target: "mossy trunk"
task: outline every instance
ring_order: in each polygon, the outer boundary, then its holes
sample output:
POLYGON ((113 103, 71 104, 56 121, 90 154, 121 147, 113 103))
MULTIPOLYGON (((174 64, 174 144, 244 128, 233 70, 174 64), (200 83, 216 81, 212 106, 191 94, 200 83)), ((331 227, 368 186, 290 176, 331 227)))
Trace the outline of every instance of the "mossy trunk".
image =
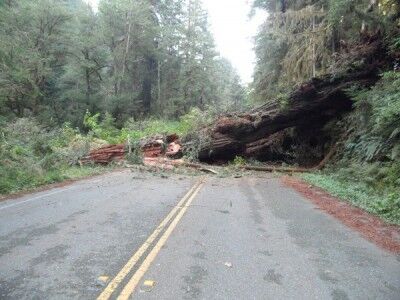
POLYGON ((336 75, 330 74, 320 78, 314 78, 300 86, 289 96, 288 103, 285 107, 281 107, 277 101, 260 107, 244 114, 227 115, 218 119, 212 127, 206 129, 209 142, 203 146, 199 154, 199 160, 204 161, 227 161, 239 156, 271 161, 283 161, 308 165, 318 163, 324 156, 335 142, 332 137, 323 130, 324 126, 329 122, 339 118, 352 109, 353 103, 347 93, 348 89, 354 86, 367 87, 374 85, 379 78, 380 69, 386 67, 388 60, 380 40, 377 39, 366 44, 360 45, 353 51, 351 60, 355 58, 362 63, 355 67, 351 64, 341 73, 336 75), (299 158, 299 153, 295 154, 294 148, 298 151, 303 148, 303 158, 299 158))

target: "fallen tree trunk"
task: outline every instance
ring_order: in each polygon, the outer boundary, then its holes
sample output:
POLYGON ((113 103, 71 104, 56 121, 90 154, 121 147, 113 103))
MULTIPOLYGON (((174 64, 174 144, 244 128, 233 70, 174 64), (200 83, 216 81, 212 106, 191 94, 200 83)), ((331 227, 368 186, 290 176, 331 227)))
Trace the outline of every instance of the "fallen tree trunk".
POLYGON ((243 166, 242 169, 254 171, 269 172, 273 172, 292 173, 304 173, 309 172, 313 170, 313 168, 287 168, 283 167, 265 166, 243 166))
POLYGON ((288 167, 266 166, 250 166, 248 165, 242 166, 243 169, 248 170, 267 172, 272 172, 293 173, 303 173, 310 172, 318 170, 322 170, 332 157, 335 153, 337 149, 337 145, 334 145, 331 150, 330 150, 326 156, 317 166, 309 168, 295 167, 288 167))
POLYGON ((110 145, 102 147, 98 149, 94 150, 91 151, 88 156, 84 157, 80 160, 80 163, 85 164, 90 163, 107 164, 113 161, 120 161, 124 159, 125 157, 126 150, 124 149, 126 148, 124 144, 118 144, 116 145, 110 145))
POLYGON ((295 145, 299 147, 307 143, 309 148, 318 150, 316 156, 306 164, 314 165, 324 158, 326 149, 335 143, 330 136, 324 135, 322 128, 330 121, 335 119, 352 110, 353 102, 346 93, 351 86, 367 87, 372 86, 379 78, 379 69, 388 62, 381 42, 379 38, 367 45, 362 45, 355 55, 364 63, 356 69, 351 69, 339 75, 330 74, 320 78, 314 78, 302 85, 289 96, 288 103, 285 107, 281 107, 277 101, 264 105, 245 114, 229 115, 219 118, 213 126, 206 129, 204 135, 210 138, 201 148, 198 156, 201 161, 227 161, 239 156, 256 158, 262 160, 277 160, 286 161, 288 156, 282 148, 289 149, 295 145), (288 130, 293 128, 302 135, 290 135, 288 130), (297 137, 298 143, 294 144, 297 137))

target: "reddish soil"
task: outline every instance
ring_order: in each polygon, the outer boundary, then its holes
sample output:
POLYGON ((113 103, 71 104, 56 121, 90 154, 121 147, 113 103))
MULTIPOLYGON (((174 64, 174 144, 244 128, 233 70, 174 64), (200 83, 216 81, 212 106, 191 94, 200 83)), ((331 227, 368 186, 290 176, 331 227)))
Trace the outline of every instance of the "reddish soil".
POLYGON ((330 195, 321 189, 311 186, 311 185, 293 177, 285 176, 282 180, 284 184, 294 189, 303 195, 312 202, 320 209, 335 217, 347 226, 359 232, 364 237, 378 246, 394 254, 400 254, 400 227, 395 225, 390 225, 378 218, 359 208, 357 208, 348 203, 338 199, 330 195))

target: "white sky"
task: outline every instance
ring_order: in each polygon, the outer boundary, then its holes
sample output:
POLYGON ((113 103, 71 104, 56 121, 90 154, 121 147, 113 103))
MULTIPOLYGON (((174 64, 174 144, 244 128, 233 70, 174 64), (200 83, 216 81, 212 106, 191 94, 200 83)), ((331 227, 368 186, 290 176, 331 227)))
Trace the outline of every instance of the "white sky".
POLYGON ((256 34, 258 26, 262 23, 266 16, 260 12, 251 19, 249 19, 250 5, 251 1, 245 0, 203 0, 204 5, 208 9, 212 31, 218 48, 222 56, 229 59, 238 72, 244 82, 248 83, 252 81, 252 77, 255 59, 255 55, 253 49, 253 36, 256 34))
MULTIPOLYGON (((247 0, 203 0, 204 6, 208 11, 212 30, 218 49, 222 56, 228 59, 236 69, 241 77, 244 83, 248 83, 252 81, 252 76, 255 59, 253 48, 253 42, 252 37, 256 34, 258 26, 262 23, 266 16, 260 12, 250 20, 248 17, 251 1, 247 0)), ((96 9, 99 0, 86 0, 96 9)))

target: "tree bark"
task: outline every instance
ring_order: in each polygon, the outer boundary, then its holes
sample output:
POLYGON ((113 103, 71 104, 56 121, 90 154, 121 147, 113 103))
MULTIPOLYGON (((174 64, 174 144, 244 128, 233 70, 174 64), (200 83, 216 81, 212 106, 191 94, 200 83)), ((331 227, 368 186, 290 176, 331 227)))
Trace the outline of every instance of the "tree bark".
POLYGON ((131 27, 131 20, 132 12, 130 11, 127 15, 127 24, 126 41, 125 48, 122 65, 122 72, 117 82, 116 93, 117 94, 119 93, 120 89, 121 81, 122 81, 125 74, 125 72, 130 43, 131 27))
MULTIPOLYGON (((214 125, 205 129, 204 135, 209 137, 209 141, 200 149, 199 156, 200 161, 223 161, 232 160, 235 156, 252 157, 273 157, 274 153, 280 153, 274 149, 281 145, 292 143, 285 129, 298 128, 306 135, 312 149, 325 149, 326 140, 322 129, 328 122, 341 116, 352 109, 353 102, 346 93, 347 89, 355 85, 362 87, 372 86, 379 78, 379 70, 388 63, 381 41, 377 40, 368 45, 361 45, 354 55, 365 62, 358 69, 344 72, 338 76, 329 74, 320 78, 314 78, 299 87, 290 95, 287 107, 283 108, 276 102, 261 107, 245 114, 226 115, 218 119, 214 125)), ((325 153, 321 153, 315 158, 317 162, 324 157, 325 153)), ((284 159, 284 155, 277 155, 278 158, 284 159)))
MULTIPOLYGON (((85 67, 85 72, 86 90, 86 101, 89 106, 90 102, 90 98, 92 91, 91 85, 91 81, 90 74, 91 74, 90 69, 89 67, 85 67)), ((82 51, 84 56, 84 58, 88 63, 90 59, 89 53, 90 52, 86 49, 82 51)))

